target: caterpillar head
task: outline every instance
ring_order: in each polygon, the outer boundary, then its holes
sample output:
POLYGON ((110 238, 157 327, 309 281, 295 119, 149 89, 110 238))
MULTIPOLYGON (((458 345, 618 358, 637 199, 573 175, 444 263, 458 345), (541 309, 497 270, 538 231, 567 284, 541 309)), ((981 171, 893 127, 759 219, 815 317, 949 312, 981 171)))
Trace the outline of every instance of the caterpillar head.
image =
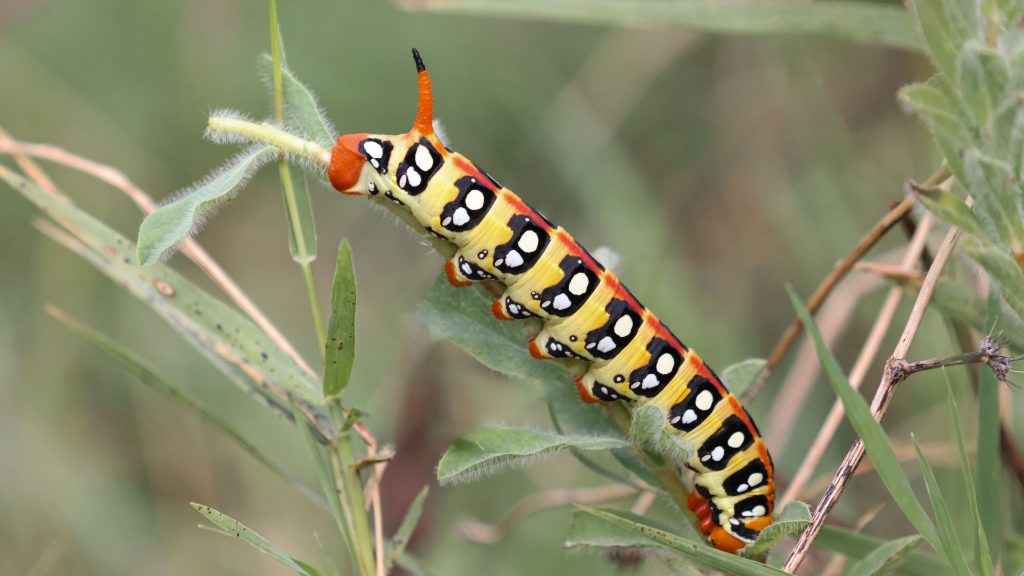
POLYGON ((373 135, 365 133, 346 134, 338 138, 333 149, 328 174, 332 185, 344 194, 362 195, 373 191, 370 180, 371 174, 376 173, 396 180, 396 175, 388 173, 391 158, 401 158, 417 143, 425 144, 422 154, 445 155, 447 151, 433 130, 433 99, 430 79, 419 52, 414 48, 412 52, 416 64, 419 90, 417 113, 412 129, 408 133, 397 135, 373 135))

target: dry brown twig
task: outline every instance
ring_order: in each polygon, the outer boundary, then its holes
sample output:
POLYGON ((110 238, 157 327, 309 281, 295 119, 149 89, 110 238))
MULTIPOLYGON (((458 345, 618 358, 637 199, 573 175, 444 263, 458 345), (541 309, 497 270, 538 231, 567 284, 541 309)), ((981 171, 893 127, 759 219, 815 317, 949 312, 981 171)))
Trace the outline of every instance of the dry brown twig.
MULTIPOLYGON (((877 319, 868 336, 849 375, 850 386, 858 390, 874 360, 896 312, 904 291, 900 286, 893 286, 888 292, 877 319)), ((844 413, 842 403, 837 399, 834 403, 820 431, 780 501, 783 506, 800 494, 819 463, 842 420, 844 413)), ((931 226, 932 219, 926 215, 911 241, 900 264, 901 271, 910 271, 919 260, 927 239, 931 226)))
MULTIPOLYGON (((891 210, 860 239, 848 255, 842 258, 818 286, 805 303, 810 314, 814 315, 835 287, 849 272, 855 265, 888 231, 905 217, 916 202, 916 198, 910 194, 891 210)), ((794 318, 781 337, 779 341, 767 358, 765 366, 754 383, 744 395, 744 401, 748 402, 756 396, 764 386, 774 370, 783 359, 804 329, 798 318, 794 318)), ((948 167, 944 164, 926 180, 922 187, 934 187, 948 179, 950 175, 948 167)))
MULTIPOLYGON (((890 404, 897 385, 908 376, 907 372, 898 368, 900 362, 904 362, 910 347, 916 336, 934 289, 960 235, 960 230, 952 227, 947 234, 928 272, 900 338, 891 357, 886 363, 880 383, 871 405, 871 411, 876 420, 880 421, 890 404)), ((810 525, 802 533, 782 568, 785 572, 794 573, 803 561, 829 513, 842 493, 852 474, 863 458, 865 450, 863 442, 857 439, 844 458, 820 502, 815 508, 810 525)))

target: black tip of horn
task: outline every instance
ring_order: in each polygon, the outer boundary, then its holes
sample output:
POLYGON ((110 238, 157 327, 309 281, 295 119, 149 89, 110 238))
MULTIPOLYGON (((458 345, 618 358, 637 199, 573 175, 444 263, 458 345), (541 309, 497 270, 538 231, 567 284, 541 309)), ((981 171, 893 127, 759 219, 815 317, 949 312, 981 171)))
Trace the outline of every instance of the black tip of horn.
POLYGON ((416 65, 417 72, 422 72, 426 70, 424 63, 419 52, 416 48, 412 48, 412 52, 416 65))

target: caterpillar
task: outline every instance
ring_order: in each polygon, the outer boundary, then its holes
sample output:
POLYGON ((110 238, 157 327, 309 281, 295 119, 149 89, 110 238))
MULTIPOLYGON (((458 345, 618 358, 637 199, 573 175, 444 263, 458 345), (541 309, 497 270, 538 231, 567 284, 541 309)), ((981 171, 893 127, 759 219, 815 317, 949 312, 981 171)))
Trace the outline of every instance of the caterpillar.
POLYGON ((685 465, 695 472, 694 487, 688 501, 709 541, 717 548, 734 553, 748 546, 771 521, 774 502, 774 467, 766 445, 749 414, 698 354, 685 345, 608 270, 593 258, 568 232, 549 221, 468 159, 446 147, 434 131, 431 81, 418 51, 413 49, 419 88, 417 112, 411 131, 398 135, 358 133, 340 136, 332 149, 328 177, 339 192, 395 203, 416 226, 455 253, 445 262, 446 277, 454 287, 485 281, 497 295, 491 310, 499 320, 538 318, 543 328, 528 340, 530 353, 538 359, 571 358, 586 361, 587 370, 575 379, 580 398, 587 403, 620 401, 658 407, 664 416, 665 431, 684 446, 694 448, 685 465))

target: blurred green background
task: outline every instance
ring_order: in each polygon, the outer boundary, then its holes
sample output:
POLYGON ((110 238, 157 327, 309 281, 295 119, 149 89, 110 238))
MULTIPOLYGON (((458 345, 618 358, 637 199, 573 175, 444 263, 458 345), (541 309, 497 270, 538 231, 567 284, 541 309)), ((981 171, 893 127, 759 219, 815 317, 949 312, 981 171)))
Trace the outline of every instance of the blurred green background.
MULTIPOLYGON (((925 178, 938 164, 939 154, 921 125, 899 109, 893 94, 903 84, 929 76, 931 64, 908 53, 811 38, 723 37, 666 29, 614 28, 404 12, 387 3, 304 0, 279 7, 289 64, 313 90, 340 132, 405 132, 415 112, 415 83, 409 47, 419 47, 433 76, 437 111, 451 143, 590 247, 610 246, 618 253, 620 278, 715 367, 766 354, 793 315, 782 286, 789 281, 804 295, 901 194, 904 181, 925 178)), ((195 529, 200 518, 186 504, 196 500, 232 514, 299 558, 319 559, 315 529, 336 555, 340 548, 330 518, 222 436, 135 383, 113 363, 44 314, 42 305, 52 302, 119 339, 223 411, 269 450, 311 477, 298 434, 231 387, 148 310, 82 261, 34 231, 35 208, 8 189, 0 189, 0 574, 164 574, 287 573, 285 569, 242 545, 195 529)), ((261 117, 269 112, 268 95, 256 72, 256 56, 268 50, 266 2, 236 0, 160 2, 8 0, 0 4, 0 126, 22 141, 51 143, 118 168, 158 200, 202 176, 232 153, 201 138, 209 111, 227 106, 261 117)), ((537 388, 495 375, 449 344, 432 342, 413 314, 438 272, 440 259, 381 212, 320 187, 313 190, 321 255, 315 266, 320 294, 327 299, 337 243, 345 236, 352 244, 359 283, 358 357, 350 393, 379 439, 396 444, 399 456, 388 472, 385 499, 388 526, 394 526, 451 438, 485 422, 549 425, 537 388)), ((567 556, 561 544, 569 513, 564 509, 542 512, 497 546, 464 541, 457 526, 467 518, 493 521, 519 499, 549 489, 602 484, 601 480, 567 456, 471 484, 434 490, 415 550, 434 574, 613 574, 619 569, 601 556, 567 556)), ((318 357, 301 275, 289 256, 277 171, 266 170, 199 235, 199 239, 310 359, 318 357)), ((752 408, 783 477, 795 470, 834 396, 821 381, 805 399, 782 397, 783 369, 752 408), (790 432, 773 436, 773 423, 787 408, 801 413, 790 432)), ((894 438, 949 446, 941 378, 922 374, 904 386, 886 420, 894 438)), ((77 203, 134 238, 141 216, 124 196, 82 175, 54 166, 50 174, 77 203)), ((835 311, 837 356, 848 365, 876 315, 882 294, 865 274, 837 296, 837 309, 855 307, 848 321, 835 311)), ((835 516, 848 522, 887 497, 871 475, 856 479, 835 516)), ((955 352, 941 321, 929 317, 912 357, 955 352)), ((907 533, 901 514, 890 505, 867 529, 880 537, 907 533)), ((852 432, 843 428, 818 473, 828 474, 847 448, 852 432)), ((179 255, 172 261, 203 286, 211 285, 179 255)), ((898 230, 875 253, 902 245, 898 230)))

